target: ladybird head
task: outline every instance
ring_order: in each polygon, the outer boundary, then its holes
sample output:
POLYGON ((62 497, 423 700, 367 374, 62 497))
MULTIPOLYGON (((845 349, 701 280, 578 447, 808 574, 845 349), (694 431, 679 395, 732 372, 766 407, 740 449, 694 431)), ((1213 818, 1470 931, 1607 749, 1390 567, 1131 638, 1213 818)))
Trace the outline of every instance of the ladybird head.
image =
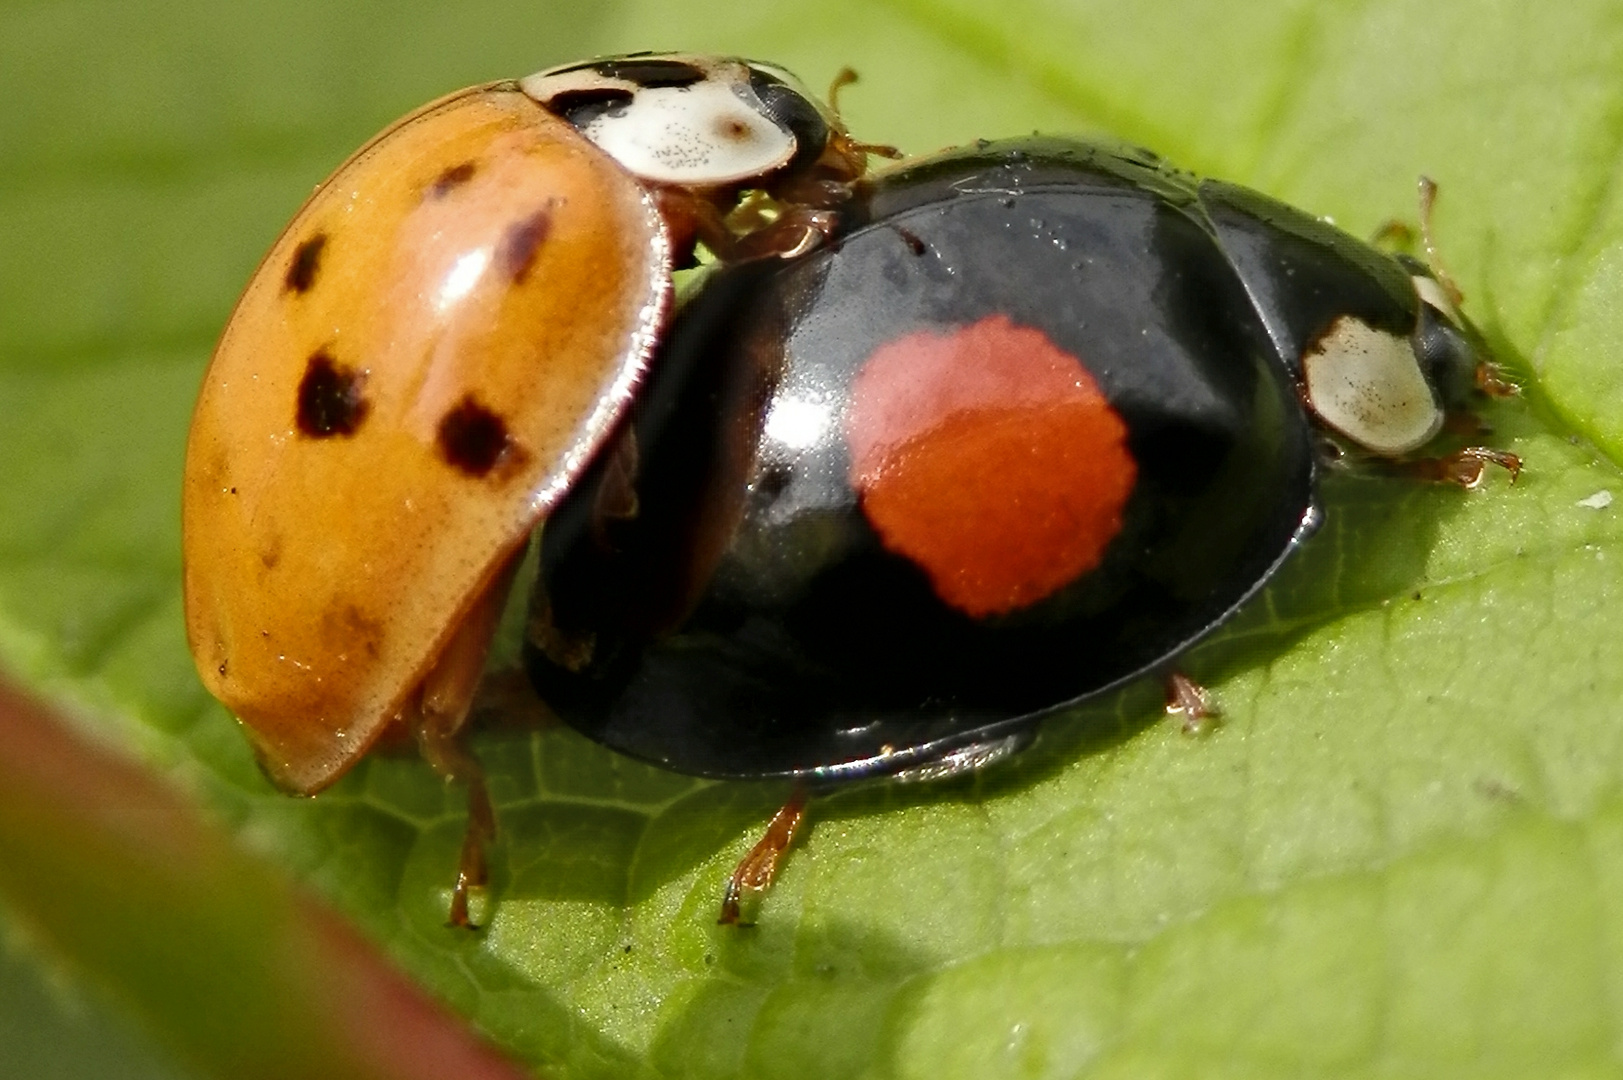
POLYGON ((1309 405, 1325 424, 1358 446, 1383 457, 1400 457, 1422 449, 1443 430, 1448 416, 1470 411, 1470 399, 1489 369, 1487 348, 1474 326, 1460 313, 1450 282, 1419 260, 1401 254, 1396 261, 1408 274, 1414 292, 1412 329, 1380 328, 1350 314, 1337 317, 1302 357, 1304 391, 1309 405))
POLYGON ((1482 385, 1483 374, 1490 369, 1489 350, 1475 326, 1461 314, 1451 283, 1421 261, 1401 255, 1398 260, 1410 273, 1418 301, 1419 314, 1411 342, 1422 369, 1445 409, 1456 411, 1465 409, 1473 391, 1482 385))
POLYGON ((704 189, 766 186, 771 182, 812 169, 844 132, 836 115, 808 92, 792 74, 776 66, 739 59, 680 54, 645 53, 600 59, 543 71, 520 81, 525 94, 566 120, 638 178, 657 185, 704 189))

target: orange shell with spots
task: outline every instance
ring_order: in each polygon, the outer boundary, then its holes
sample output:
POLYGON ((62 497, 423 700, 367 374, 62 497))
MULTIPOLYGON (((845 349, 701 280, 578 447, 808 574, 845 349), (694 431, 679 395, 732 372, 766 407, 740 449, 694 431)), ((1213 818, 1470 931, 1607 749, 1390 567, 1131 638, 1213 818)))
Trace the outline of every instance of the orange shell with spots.
POLYGON ((508 82, 448 95, 400 121, 358 152, 316 191, 266 257, 236 308, 208 368, 188 442, 183 497, 187 631, 203 682, 241 718, 271 778, 292 791, 315 792, 341 775, 403 711, 462 621, 586 462, 626 404, 670 309, 671 243, 651 195, 603 153, 508 82))

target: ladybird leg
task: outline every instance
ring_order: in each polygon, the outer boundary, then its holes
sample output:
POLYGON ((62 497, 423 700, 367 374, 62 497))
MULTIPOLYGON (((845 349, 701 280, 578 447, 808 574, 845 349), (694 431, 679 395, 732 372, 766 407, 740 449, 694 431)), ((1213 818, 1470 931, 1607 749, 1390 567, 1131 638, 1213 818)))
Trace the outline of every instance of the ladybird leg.
POLYGON ((1518 396, 1521 392, 1521 388, 1518 384, 1506 377, 1497 366, 1487 361, 1481 361, 1473 374, 1476 388, 1490 397, 1503 398, 1518 396))
MULTIPOLYGON (((720 262, 729 263, 740 261, 739 245, 741 238, 730 226, 728 217, 710 197, 682 188, 663 188, 658 194, 661 213, 671 225, 675 250, 682 254, 690 253, 694 243, 702 243, 720 262)), ((685 258, 677 258, 678 267, 686 264, 685 258)))
POLYGON ((796 258, 821 246, 834 234, 839 224, 839 214, 834 210, 805 206, 793 206, 783 212, 770 224, 738 239, 731 254, 734 261, 773 257, 796 258))
POLYGON ((489 796, 482 766, 477 759, 455 736, 430 723, 420 723, 416 730, 423 757, 448 781, 465 783, 468 797, 468 821, 459 857, 458 873, 447 917, 447 926, 473 928, 469 912, 469 894, 472 889, 483 887, 488 881, 487 846, 494 841, 496 832, 494 809, 489 796))
POLYGON ((1425 481, 1454 484, 1467 489, 1476 489, 1484 481, 1487 465, 1496 465, 1506 470, 1513 484, 1518 478, 1522 463, 1519 455, 1486 447, 1472 446, 1445 456, 1395 463, 1394 468, 1402 475, 1425 481))
MULTIPOLYGON (((809 224, 827 237, 838 224, 838 214, 817 214, 816 211, 836 211, 852 198, 852 189, 850 183, 830 179, 796 178, 770 194, 763 192, 752 193, 727 214, 725 219, 730 236, 747 240, 754 234, 775 228, 787 232, 792 227, 778 224, 788 217, 802 229, 809 224)), ((778 242, 778 248, 795 246, 778 242)), ((778 254, 769 250, 764 254, 778 254)))
MULTIPOLYGON (((727 217, 708 199, 680 189, 663 189, 659 194, 662 213, 673 223, 673 235, 686 235, 688 247, 694 240, 705 245, 721 262, 730 263, 775 256, 787 258, 801 255, 821 245, 838 228, 839 216, 835 211, 823 208, 794 206, 783 208, 774 219, 750 232, 740 235, 729 227, 727 217)), ((751 211, 754 220, 765 220, 763 207, 751 211)))
POLYGON ((725 216, 712 200, 684 188, 659 188, 655 194, 660 216, 666 221, 671 239, 673 264, 678 270, 696 265, 693 255, 695 244, 702 243, 720 259, 727 261, 722 249, 728 249, 734 239, 726 224, 725 216))
POLYGON ((422 756, 446 781, 466 784, 468 799, 468 822, 459 858, 459 871, 449 910, 448 925, 462 927, 472 926, 468 911, 469 889, 483 886, 488 878, 485 850, 495 837, 495 816, 479 761, 458 738, 471 706, 505 602, 524 550, 522 546, 509 558, 477 600, 424 679, 420 690, 413 727, 422 756))
POLYGON ((867 172, 868 158, 873 155, 893 160, 904 158, 904 153, 894 146, 861 142, 853 139, 843 131, 835 131, 830 136, 822 154, 809 173, 824 175, 834 184, 847 189, 867 172))
POLYGON ((783 856, 792 843, 805 814, 809 793, 804 784, 797 784, 787 801, 773 817, 762 837, 739 863, 728 880, 718 921, 722 925, 753 925, 753 920, 743 920, 741 913, 741 903, 746 890, 757 897, 770 887, 783 856))
POLYGON ((763 191, 753 191, 746 194, 726 216, 725 220, 729 231, 735 235, 743 235, 769 225, 781 211, 781 205, 763 191))
POLYGON ((1212 731, 1221 717, 1221 712, 1206 689, 1181 672, 1174 671, 1167 677, 1165 710, 1169 717, 1181 718, 1182 731, 1189 735, 1200 735, 1212 731))

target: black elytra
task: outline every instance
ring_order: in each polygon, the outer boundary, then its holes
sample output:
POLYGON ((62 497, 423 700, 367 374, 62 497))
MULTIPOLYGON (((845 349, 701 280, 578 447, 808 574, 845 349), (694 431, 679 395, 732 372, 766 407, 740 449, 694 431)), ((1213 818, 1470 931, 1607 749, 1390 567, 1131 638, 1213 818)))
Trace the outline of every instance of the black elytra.
MULTIPOLYGON (((1463 334, 1439 342, 1404 262, 1262 194, 1178 172, 1144 151, 1096 143, 1036 138, 972 146, 884 174, 861 186, 837 238, 809 256, 731 266, 714 274, 681 313, 620 436, 546 522, 525 663, 540 694, 570 725, 609 747, 680 772, 719 777, 795 776, 814 781, 890 773, 930 763, 955 750, 1027 731, 1046 714, 1161 672, 1254 594, 1317 525, 1317 432, 1300 399, 1301 354, 1341 315, 1424 343, 1428 378, 1441 401, 1467 382, 1478 361, 1463 334), (1067 356, 1106 405, 1101 431, 1121 430, 1120 513, 1102 515, 1103 552, 1070 577, 1003 605, 966 606, 879 518, 875 492, 864 487, 854 416, 873 414, 865 370, 920 341, 950 340, 971 326, 1018 351, 1067 356)), ((1059 464, 998 452, 994 488, 1006 472, 1019 493, 1044 486, 1059 464)), ((886 468, 904 468, 917 445, 903 423, 886 468)), ((940 406, 942 424, 976 423, 940 406)), ((1042 412, 1011 413, 1017 432, 1042 412)))

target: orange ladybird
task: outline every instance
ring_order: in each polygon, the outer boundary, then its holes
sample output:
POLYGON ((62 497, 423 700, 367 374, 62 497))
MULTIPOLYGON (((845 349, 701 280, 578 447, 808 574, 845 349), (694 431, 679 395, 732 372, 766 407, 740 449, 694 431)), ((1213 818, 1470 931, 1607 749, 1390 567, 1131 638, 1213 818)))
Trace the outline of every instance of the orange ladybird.
POLYGON ((401 119, 362 148, 317 189, 262 261, 225 328, 205 377, 189 434, 183 496, 187 636, 204 683, 239 717, 268 775, 285 790, 310 795, 335 781, 390 728, 410 730, 437 769, 470 784, 470 823, 451 921, 467 923, 467 888, 480 882, 492 817, 475 761, 453 740, 464 721, 513 570, 533 528, 577 478, 628 406, 672 312, 672 277, 701 241, 723 260, 797 253, 821 242, 850 183, 862 174, 868 149, 850 141, 835 116, 780 69, 743 60, 639 54, 579 64, 453 93, 401 119))

